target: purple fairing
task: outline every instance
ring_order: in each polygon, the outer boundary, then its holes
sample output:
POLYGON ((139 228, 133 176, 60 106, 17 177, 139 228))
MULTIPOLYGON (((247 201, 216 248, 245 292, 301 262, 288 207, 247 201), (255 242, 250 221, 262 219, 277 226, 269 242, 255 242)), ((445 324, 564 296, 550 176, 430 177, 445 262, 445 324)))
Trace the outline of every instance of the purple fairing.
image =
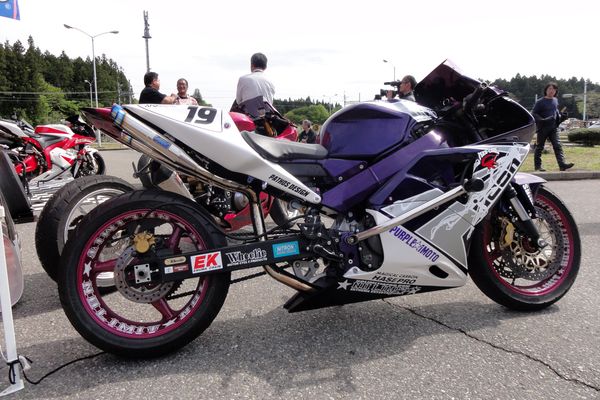
POLYGON ((466 157, 476 157, 480 149, 471 147, 451 148, 440 146, 436 149, 426 150, 401 169, 373 194, 368 199, 369 208, 378 209, 399 199, 405 199, 440 185, 446 187, 457 183, 453 170, 453 166, 464 161, 466 157))
POLYGON ((339 212, 343 212, 348 210, 370 196, 376 188, 384 184, 388 179, 399 171, 410 166, 416 161, 415 156, 423 156, 422 152, 429 149, 436 149, 447 145, 438 134, 432 132, 419 139, 401 148, 365 170, 323 194, 322 201, 323 205, 339 212))
POLYGON ((319 162, 331 177, 344 180, 358 173, 364 169, 368 164, 366 161, 359 160, 355 160, 337 159, 329 158, 331 159, 321 160, 319 162))
POLYGON ((394 146, 406 140, 415 124, 419 121, 429 120, 436 115, 432 111, 413 102, 403 101, 392 103, 379 101, 377 102, 359 103, 347 107, 332 116, 322 127, 322 137, 321 144, 327 149, 330 158, 345 158, 362 159, 374 157, 383 153, 394 146))

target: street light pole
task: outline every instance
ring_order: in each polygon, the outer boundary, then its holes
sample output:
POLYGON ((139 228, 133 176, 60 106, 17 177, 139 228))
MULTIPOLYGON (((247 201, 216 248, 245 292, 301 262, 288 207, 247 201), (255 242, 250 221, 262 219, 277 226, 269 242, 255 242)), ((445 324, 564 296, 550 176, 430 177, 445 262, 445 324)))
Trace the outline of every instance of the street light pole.
POLYGON ((586 119, 586 115, 587 97, 587 81, 584 80, 584 84, 583 103, 583 120, 585 124, 586 119))
POLYGON ((89 85, 90 99, 90 107, 93 107, 92 92, 92 83, 89 81, 87 80, 85 80, 83 81, 89 85))
POLYGON ((96 108, 98 108, 98 101, 97 78, 96 69, 95 52, 95 46, 94 39, 99 36, 106 34, 117 34, 120 32, 115 30, 111 31, 103 32, 95 35, 91 35, 84 31, 76 27, 71 26, 66 24, 63 24, 65 28, 70 29, 74 29, 82 33, 91 38, 92 44, 92 50, 93 74, 94 86, 95 98, 96 108))
MULTIPOLYGON (((393 68, 393 81, 397 80, 396 79, 395 70, 395 66, 396 65, 392 64, 393 68)), ((391 62, 385 59, 383 59, 384 64, 385 63, 390 63, 391 65, 391 62)))
MULTIPOLYGON (((65 28, 70 29, 74 29, 79 31, 87 36, 91 38, 92 44, 93 77, 94 83, 95 98, 96 108, 98 108, 98 99, 97 78, 96 69, 95 52, 94 39, 99 36, 110 33, 113 34, 117 34, 120 32, 115 30, 111 31, 103 32, 95 35, 91 35, 84 31, 76 27, 71 26, 66 24, 63 24, 65 28)), ((99 130, 97 130, 96 133, 98 144, 100 147, 102 143, 101 138, 101 134, 99 130)))

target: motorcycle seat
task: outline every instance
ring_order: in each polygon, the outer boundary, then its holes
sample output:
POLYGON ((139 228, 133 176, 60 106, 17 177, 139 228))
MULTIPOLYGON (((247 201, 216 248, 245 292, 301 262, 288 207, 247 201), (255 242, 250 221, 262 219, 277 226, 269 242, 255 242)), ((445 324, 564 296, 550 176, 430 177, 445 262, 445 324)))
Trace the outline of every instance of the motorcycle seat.
POLYGON ((247 143, 258 153, 267 160, 275 162, 288 161, 298 159, 302 159, 321 160, 327 158, 328 154, 328 150, 320 144, 309 144, 293 142, 288 140, 283 140, 261 135, 247 131, 242 131, 241 134, 247 143))

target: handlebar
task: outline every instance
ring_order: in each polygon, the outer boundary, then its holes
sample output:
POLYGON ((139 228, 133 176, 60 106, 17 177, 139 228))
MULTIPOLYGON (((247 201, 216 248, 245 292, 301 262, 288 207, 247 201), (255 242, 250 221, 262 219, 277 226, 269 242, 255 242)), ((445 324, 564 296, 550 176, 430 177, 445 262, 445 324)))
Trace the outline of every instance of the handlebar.
POLYGON ((463 104, 463 108, 465 111, 470 112, 475 105, 477 104, 481 97, 483 93, 488 86, 486 83, 482 82, 471 94, 465 97, 463 104))

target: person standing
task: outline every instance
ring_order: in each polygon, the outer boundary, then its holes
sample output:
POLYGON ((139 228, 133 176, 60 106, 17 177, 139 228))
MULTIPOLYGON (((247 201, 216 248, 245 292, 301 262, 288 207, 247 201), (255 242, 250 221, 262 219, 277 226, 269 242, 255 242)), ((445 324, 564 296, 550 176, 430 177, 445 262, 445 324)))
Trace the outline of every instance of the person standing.
POLYGON ((544 97, 540 98, 535 104, 532 113, 536 121, 536 128, 537 136, 534 157, 534 167, 536 171, 546 171, 543 167, 541 158, 546 139, 550 139, 560 171, 565 171, 574 166, 574 163, 567 163, 564 154, 559 138, 557 128, 561 120, 561 115, 558 109, 558 102, 557 98, 558 92, 558 87, 556 82, 549 82, 544 89, 544 97))
POLYGON ((315 143, 316 139, 316 135, 315 133, 311 128, 312 123, 308 120, 303 120, 302 123, 302 130, 299 135, 298 137, 298 141, 304 143, 315 143))
POLYGON ((275 91, 275 88, 272 82, 266 77, 264 72, 267 67, 267 57, 262 53, 256 53, 251 56, 250 65, 251 73, 240 77, 238 81, 236 93, 236 104, 243 109, 244 104, 261 96, 263 101, 271 105, 273 104, 273 99, 275 91))
POLYGON ((187 92, 188 88, 188 81, 184 78, 180 78, 177 82, 177 95, 175 99, 174 104, 179 105, 198 105, 197 100, 193 97, 189 96, 187 92))
POLYGON ((399 98, 405 100, 416 101, 413 90, 417 83, 415 78, 411 75, 405 75, 402 79, 399 85, 399 98))
POLYGON ((141 104, 173 104, 177 95, 173 94, 169 96, 159 92, 160 86, 160 80, 158 74, 154 72, 147 72, 144 76, 144 80, 145 88, 141 92, 139 102, 141 104))

